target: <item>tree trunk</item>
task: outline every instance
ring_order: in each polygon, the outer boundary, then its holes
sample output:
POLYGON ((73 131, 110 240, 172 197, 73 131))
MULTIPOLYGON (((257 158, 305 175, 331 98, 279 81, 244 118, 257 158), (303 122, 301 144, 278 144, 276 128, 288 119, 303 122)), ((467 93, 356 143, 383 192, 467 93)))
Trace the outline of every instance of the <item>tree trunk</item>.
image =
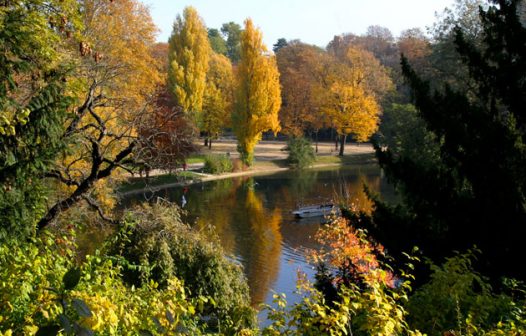
POLYGON ((212 138, 211 138, 207 141, 209 141, 208 143, 208 147, 210 151, 211 150, 212 144, 212 138))
POLYGON ((344 154, 344 150, 346 139, 346 134, 342 134, 340 137, 341 143, 340 142, 340 147, 339 156, 343 156, 344 154))
POLYGON ((339 143, 338 135, 336 133, 335 138, 335 150, 338 151, 338 147, 339 143))
POLYGON ((205 135, 204 142, 204 146, 207 147, 208 147, 208 140, 209 140, 207 135, 205 135))
POLYGON ((315 134, 315 152, 318 153, 318 131, 316 131, 315 134))

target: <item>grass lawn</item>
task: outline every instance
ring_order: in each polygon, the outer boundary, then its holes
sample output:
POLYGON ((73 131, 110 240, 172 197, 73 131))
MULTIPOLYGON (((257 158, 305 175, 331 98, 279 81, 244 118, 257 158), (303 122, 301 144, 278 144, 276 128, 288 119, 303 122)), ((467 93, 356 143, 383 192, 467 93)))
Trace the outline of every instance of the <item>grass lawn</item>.
POLYGON ((193 154, 187 158, 186 161, 187 164, 204 163, 206 155, 202 154, 193 154))
POLYGON ((334 155, 325 155, 317 156, 316 159, 315 164, 340 164, 344 165, 367 164, 372 164, 377 162, 374 153, 368 153, 366 154, 359 154, 345 155, 341 157, 334 155))

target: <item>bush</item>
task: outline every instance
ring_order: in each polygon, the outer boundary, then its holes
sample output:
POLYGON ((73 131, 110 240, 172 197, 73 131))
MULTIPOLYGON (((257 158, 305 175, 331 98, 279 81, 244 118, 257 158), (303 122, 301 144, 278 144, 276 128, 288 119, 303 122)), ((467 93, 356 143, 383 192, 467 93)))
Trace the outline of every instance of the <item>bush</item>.
POLYGON ((305 168, 309 166, 314 162, 316 157, 310 141, 302 137, 294 137, 290 138, 287 144, 286 150, 289 151, 289 155, 287 159, 288 163, 293 167, 300 169, 305 168))
POLYGON ((460 254, 447 259, 442 266, 431 265, 431 280, 416 291, 410 298, 407 307, 410 314, 408 320, 411 325, 431 335, 441 336, 445 330, 454 330, 459 335, 474 335, 486 332, 497 332, 513 325, 517 334, 525 332, 526 323, 524 313, 525 304, 524 299, 524 294, 511 296, 504 294, 495 294, 485 277, 475 271, 472 267, 472 262, 476 256, 472 250, 464 254, 460 254))
POLYGON ((209 155, 205 157, 205 161, 203 171, 210 174, 218 174, 228 172, 233 172, 233 164, 231 160, 228 156, 224 155, 209 155))
POLYGON ((131 335, 146 334, 150 335, 171 334, 184 330, 196 335, 203 334, 197 327, 197 319, 195 315, 200 302, 196 300, 191 301, 186 296, 182 282, 175 278, 169 279, 164 289, 159 289, 153 281, 138 289, 128 286, 122 281, 120 269, 111 259, 100 255, 90 256, 80 265, 74 264, 73 244, 66 238, 52 238, 49 234, 29 243, 13 243, 8 247, 4 245, 0 246, 0 312, 0 335, 34 335, 38 332, 47 335, 56 335, 61 328, 68 335, 86 335, 94 332, 99 335, 131 335))
POLYGON ((175 277, 182 279, 192 298, 206 297, 211 299, 204 304, 203 312, 212 320, 221 323, 221 327, 235 331, 248 327, 255 326, 255 312, 250 306, 249 290, 243 271, 239 265, 227 259, 218 243, 208 241, 210 237, 205 237, 181 222, 179 211, 176 206, 167 204, 156 204, 152 206, 145 205, 127 212, 125 216, 124 225, 112 248, 113 252, 122 256, 132 264, 146 265, 148 267, 136 267, 128 268, 125 273, 127 281, 137 286, 142 286, 152 280, 159 283, 162 288, 166 286, 169 279, 175 277))

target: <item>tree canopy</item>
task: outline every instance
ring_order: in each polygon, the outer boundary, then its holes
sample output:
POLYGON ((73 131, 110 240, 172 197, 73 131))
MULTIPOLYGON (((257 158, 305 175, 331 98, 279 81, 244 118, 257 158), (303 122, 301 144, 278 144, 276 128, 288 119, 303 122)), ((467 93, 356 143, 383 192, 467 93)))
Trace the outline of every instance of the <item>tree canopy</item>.
POLYGON ((237 81, 234 108, 234 112, 232 116, 233 128, 238 140, 238 150, 244 163, 248 165, 252 165, 254 146, 261 138, 263 132, 269 130, 276 132, 280 130, 278 115, 281 103, 279 79, 279 74, 274 56, 269 54, 266 47, 262 41, 262 34, 248 18, 245 22, 245 28, 241 36, 241 57, 237 71, 237 81))

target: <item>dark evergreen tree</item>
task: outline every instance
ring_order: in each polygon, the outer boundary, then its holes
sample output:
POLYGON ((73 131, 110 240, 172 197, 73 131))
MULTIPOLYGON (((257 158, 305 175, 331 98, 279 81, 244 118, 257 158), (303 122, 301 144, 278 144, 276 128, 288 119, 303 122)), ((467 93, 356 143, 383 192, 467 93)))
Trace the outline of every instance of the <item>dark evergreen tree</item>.
POLYGON ((60 60, 57 49, 75 27, 66 18, 72 18, 65 8, 75 3, 70 1, 65 2, 56 0, 47 2, 37 1, 9 2, 2 6, 0 18, 0 78, 0 242, 8 236, 21 238, 34 232, 36 220, 46 212, 45 203, 46 189, 42 183, 47 168, 59 152, 64 149, 64 124, 68 105, 73 102, 65 96, 65 76, 67 60, 60 60))
POLYGON ((476 245, 483 251, 480 266, 494 276, 509 275, 525 278, 526 272, 521 266, 524 253, 522 242, 526 234, 526 67, 526 28, 521 24, 517 11, 518 0, 495 0, 488 10, 480 9, 483 43, 478 46, 466 39, 461 28, 455 28, 455 43, 457 51, 468 68, 470 76, 476 84, 472 91, 457 91, 446 85, 442 90, 431 90, 432 85, 419 77, 404 58, 402 62, 403 72, 412 90, 415 105, 428 130, 435 134, 440 151, 439 162, 433 167, 403 155, 395 155, 388 149, 376 148, 378 158, 388 177, 402 193, 403 203, 395 207, 378 202, 370 227, 377 237, 392 251, 409 251, 414 244, 420 246, 426 255, 438 259, 450 254, 452 250, 463 250, 476 245))
POLYGON ((274 53, 276 53, 281 49, 284 47, 286 47, 288 44, 287 40, 284 38, 279 38, 275 44, 273 45, 273 49, 274 53))

